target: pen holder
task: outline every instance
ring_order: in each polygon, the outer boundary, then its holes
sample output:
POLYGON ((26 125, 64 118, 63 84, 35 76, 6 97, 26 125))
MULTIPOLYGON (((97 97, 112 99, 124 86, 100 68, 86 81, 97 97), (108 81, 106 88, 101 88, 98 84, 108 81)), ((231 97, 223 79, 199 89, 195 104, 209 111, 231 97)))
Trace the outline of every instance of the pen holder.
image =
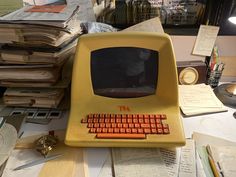
POLYGON ((212 70, 209 69, 207 73, 207 84, 211 86, 213 88, 217 87, 219 83, 222 73, 222 71, 218 71, 212 70))

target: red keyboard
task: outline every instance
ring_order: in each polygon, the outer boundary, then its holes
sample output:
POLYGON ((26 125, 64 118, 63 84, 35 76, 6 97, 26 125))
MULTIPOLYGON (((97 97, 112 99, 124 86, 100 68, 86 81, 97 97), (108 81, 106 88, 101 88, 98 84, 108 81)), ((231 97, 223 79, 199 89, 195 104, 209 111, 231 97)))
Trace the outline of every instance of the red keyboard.
POLYGON ((89 114, 85 118, 81 120, 81 123, 86 124, 89 131, 87 132, 96 134, 96 138, 116 139, 118 138, 127 139, 125 138, 132 139, 145 139, 147 134, 169 134, 170 132, 168 124, 164 123, 164 122, 167 118, 165 114, 89 114))

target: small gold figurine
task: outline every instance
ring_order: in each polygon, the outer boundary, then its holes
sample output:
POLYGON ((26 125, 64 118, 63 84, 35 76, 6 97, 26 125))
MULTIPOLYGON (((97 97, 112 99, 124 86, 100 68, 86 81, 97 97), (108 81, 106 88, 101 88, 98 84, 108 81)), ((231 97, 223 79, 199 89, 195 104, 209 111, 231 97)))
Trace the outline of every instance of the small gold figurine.
POLYGON ((55 147, 58 142, 58 138, 54 136, 50 135, 45 135, 41 137, 37 140, 36 141, 36 150, 41 153, 44 157, 47 157, 48 153, 55 147))

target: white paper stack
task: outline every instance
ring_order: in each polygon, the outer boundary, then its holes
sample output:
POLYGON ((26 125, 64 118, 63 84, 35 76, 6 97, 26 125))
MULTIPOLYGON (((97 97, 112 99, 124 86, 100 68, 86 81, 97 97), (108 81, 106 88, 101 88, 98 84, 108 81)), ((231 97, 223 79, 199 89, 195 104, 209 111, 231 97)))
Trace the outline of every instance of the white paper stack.
POLYGON ((77 16, 79 11, 79 6, 74 6, 68 5, 62 12, 58 13, 52 13, 42 12, 44 13, 36 12, 26 12, 26 10, 33 7, 29 6, 26 6, 18 10, 0 18, 0 43, 6 43, 11 44, 24 45, 38 47, 42 47, 42 45, 57 47, 66 43, 81 34, 80 21, 77 16))
POLYGON ((199 84, 195 85, 179 85, 179 101, 180 107, 182 111, 185 116, 189 116, 205 114, 228 111, 227 110, 226 108, 223 104, 215 95, 212 89, 209 85, 202 84, 199 84))

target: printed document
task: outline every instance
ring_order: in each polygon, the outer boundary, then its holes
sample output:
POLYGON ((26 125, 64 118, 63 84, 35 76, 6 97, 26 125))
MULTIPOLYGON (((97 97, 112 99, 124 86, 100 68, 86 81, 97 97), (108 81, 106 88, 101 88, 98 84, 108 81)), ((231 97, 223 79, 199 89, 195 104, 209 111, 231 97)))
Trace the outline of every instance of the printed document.
POLYGON ((207 56, 211 56, 211 55, 215 42, 219 29, 219 27, 217 26, 215 26, 201 25, 198 33, 194 48, 193 50, 193 54, 198 55, 207 56))

